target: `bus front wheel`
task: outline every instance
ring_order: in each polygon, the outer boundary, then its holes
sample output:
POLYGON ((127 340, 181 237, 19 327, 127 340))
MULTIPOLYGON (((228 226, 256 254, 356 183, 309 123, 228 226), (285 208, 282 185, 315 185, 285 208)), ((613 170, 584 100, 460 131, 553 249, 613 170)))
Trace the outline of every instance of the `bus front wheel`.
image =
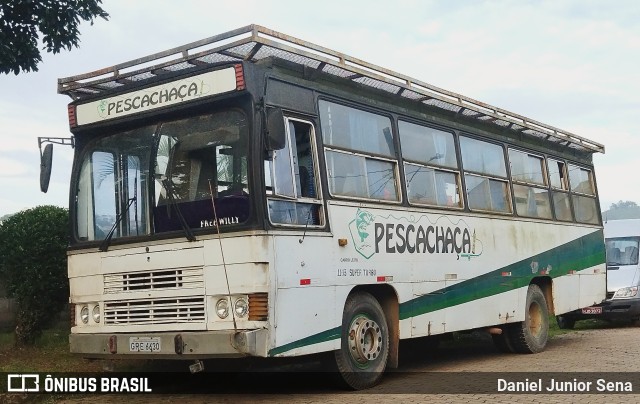
POLYGON ((543 351, 548 341, 549 320, 548 315, 548 309, 545 297, 542 291, 538 285, 532 284, 528 287, 525 310, 525 321, 515 324, 511 330, 511 341, 514 349, 520 353, 535 353, 543 351))
POLYGON ((335 358, 338 370, 345 383, 351 388, 356 390, 369 388, 377 384, 380 380, 386 367, 389 354, 389 335, 387 322, 383 311, 379 303, 371 294, 363 292, 356 292, 348 297, 344 307, 341 336, 341 349, 335 352, 335 358))

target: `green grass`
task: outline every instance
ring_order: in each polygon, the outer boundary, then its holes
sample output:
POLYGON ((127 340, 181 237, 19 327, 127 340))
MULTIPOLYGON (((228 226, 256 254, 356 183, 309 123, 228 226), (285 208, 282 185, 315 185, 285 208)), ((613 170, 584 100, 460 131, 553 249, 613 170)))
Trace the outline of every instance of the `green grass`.
POLYGON ((11 332, 0 332, 0 351, 1 351, 3 347, 7 346, 13 343, 14 339, 13 333, 11 332))
POLYGON ((75 356, 69 353, 68 340, 69 331, 66 326, 61 325, 54 328, 45 330, 33 346, 16 347, 13 332, 6 332, 0 333, 0 372, 60 372, 72 370, 77 371, 101 371, 102 367, 96 362, 91 362, 75 356))
MULTIPOLYGON (((560 329, 558 326, 556 319, 554 315, 550 315, 549 318, 549 338, 552 338, 557 335, 564 334, 568 332, 571 332, 573 330, 564 329, 560 329)), ((578 325, 577 322, 576 325, 578 325)))

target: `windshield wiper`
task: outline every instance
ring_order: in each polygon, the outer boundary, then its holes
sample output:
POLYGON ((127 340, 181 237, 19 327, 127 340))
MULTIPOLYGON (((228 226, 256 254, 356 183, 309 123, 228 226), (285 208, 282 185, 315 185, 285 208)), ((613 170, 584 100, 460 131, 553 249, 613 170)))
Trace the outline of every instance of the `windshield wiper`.
POLYGON ((168 178, 162 179, 162 184, 166 191, 169 200, 170 206, 173 206, 177 214, 180 223, 183 230, 188 241, 197 241, 191 229, 188 225, 182 214, 180 209, 175 199, 173 190, 172 183, 168 178))
POLYGON ((117 214, 116 220, 112 227, 99 247, 99 251, 103 252, 107 251, 111 239, 117 227, 122 220, 122 219, 127 213, 132 204, 137 200, 137 195, 128 200, 128 202, 124 210, 118 215, 117 214))

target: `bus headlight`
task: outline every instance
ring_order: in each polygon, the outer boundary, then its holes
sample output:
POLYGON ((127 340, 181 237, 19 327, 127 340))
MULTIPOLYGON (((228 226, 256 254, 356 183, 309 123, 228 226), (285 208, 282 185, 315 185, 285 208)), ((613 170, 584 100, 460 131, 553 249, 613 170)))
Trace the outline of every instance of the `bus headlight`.
POLYGON ((88 324, 89 318, 89 309, 87 305, 83 306, 80 312, 80 317, 83 324, 88 324))
POLYGON ((613 297, 613 299, 620 298, 629 298, 637 296, 638 288, 637 286, 632 286, 634 287, 626 287, 618 289, 615 293, 613 297))
POLYGON ((94 322, 99 323, 100 321, 100 309, 99 305, 95 305, 92 311, 92 315, 94 322))
POLYGON ((216 304, 216 314, 217 314, 219 318, 224 319, 228 316, 229 312, 229 303, 227 298, 222 298, 224 299, 219 299, 217 303, 216 304))
POLYGON ((241 297, 236 300, 234 306, 235 310, 235 314, 239 317, 244 317, 247 315, 248 311, 248 303, 246 299, 241 297))

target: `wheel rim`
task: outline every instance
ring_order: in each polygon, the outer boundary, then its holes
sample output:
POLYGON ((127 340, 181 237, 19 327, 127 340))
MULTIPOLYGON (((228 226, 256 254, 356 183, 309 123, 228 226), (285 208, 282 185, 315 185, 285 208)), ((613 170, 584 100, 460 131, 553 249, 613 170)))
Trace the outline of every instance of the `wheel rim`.
POLYGON ((529 307, 529 329, 532 335, 538 337, 541 331, 542 327, 542 310, 540 306, 536 303, 532 303, 529 307))
POLYGON ((370 362, 378 358, 382 350, 383 337, 381 328, 374 320, 370 319, 363 315, 360 315, 355 317, 351 323, 348 340, 349 351, 353 360, 360 366, 366 365, 370 362))

